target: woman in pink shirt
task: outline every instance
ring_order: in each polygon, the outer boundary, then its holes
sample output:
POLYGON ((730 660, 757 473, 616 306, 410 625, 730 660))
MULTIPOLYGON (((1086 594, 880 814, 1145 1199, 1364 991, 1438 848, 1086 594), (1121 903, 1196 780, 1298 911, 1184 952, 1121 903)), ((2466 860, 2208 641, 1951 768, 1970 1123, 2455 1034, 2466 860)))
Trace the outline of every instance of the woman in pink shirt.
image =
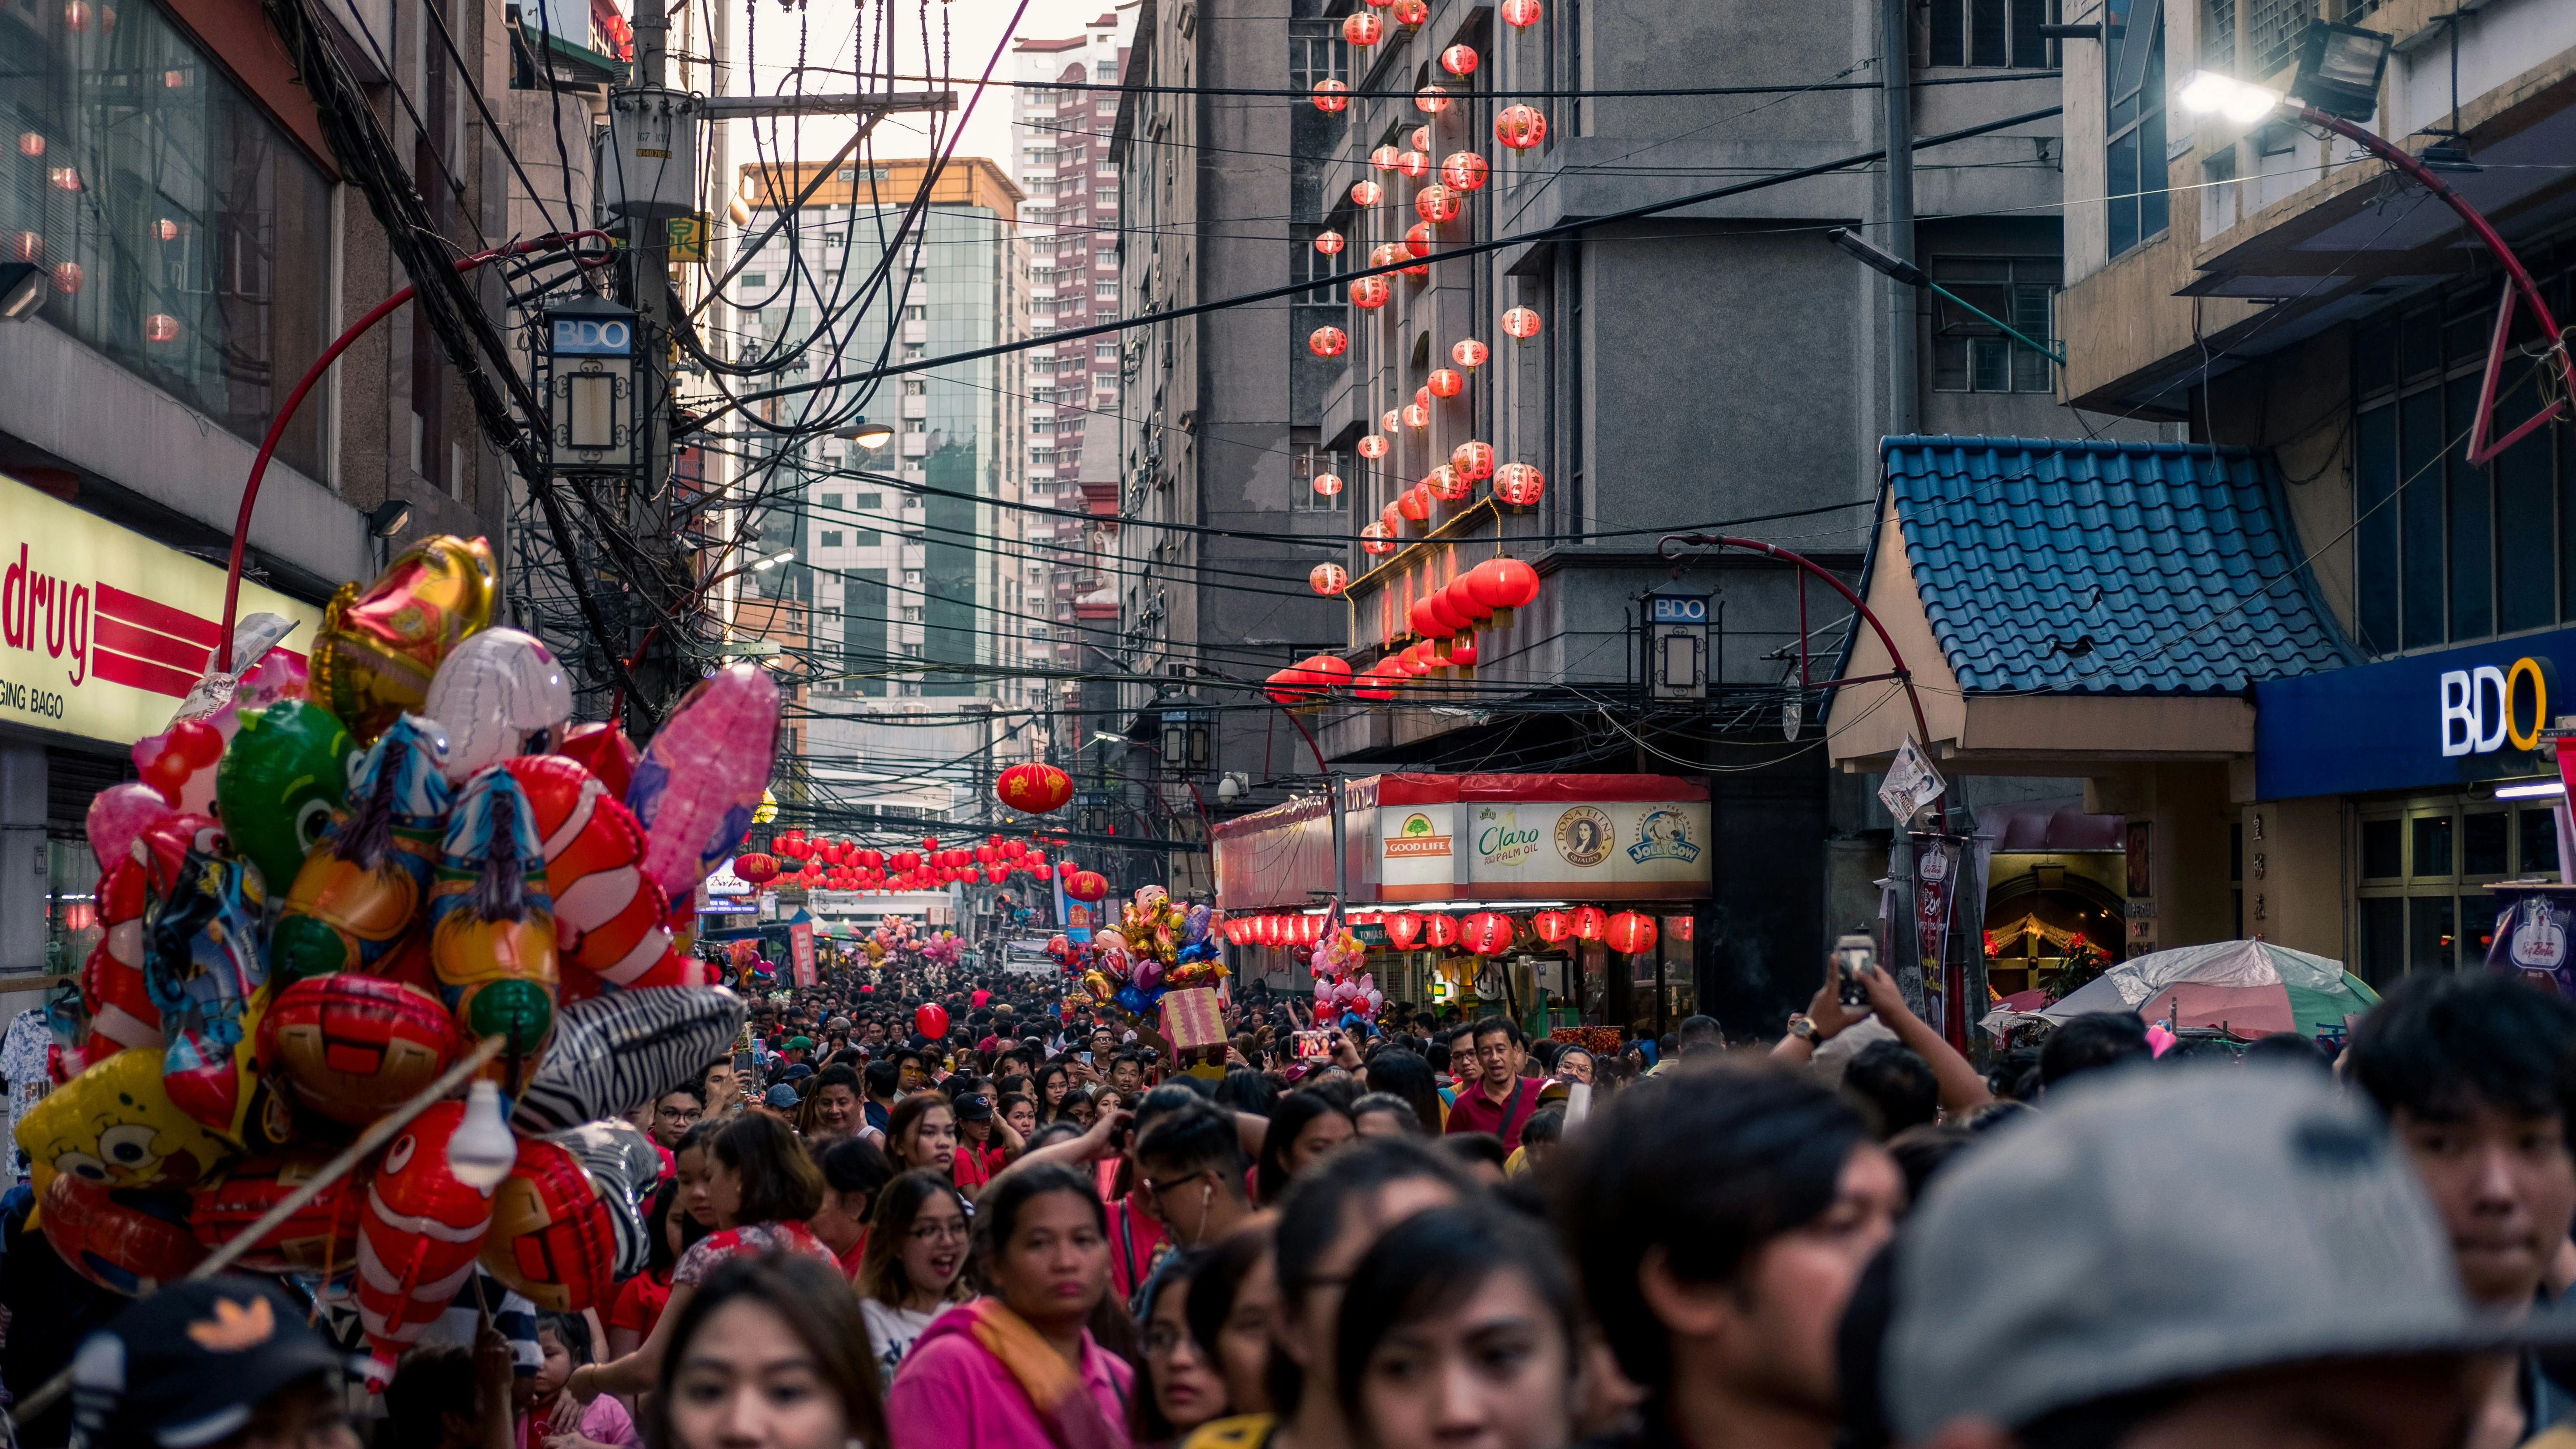
POLYGON ((887 1399, 888 1418, 906 1443, 953 1449, 1122 1449, 1130 1442, 1124 1411, 1134 1371, 1095 1342, 1084 1325, 1108 1288, 1109 1256, 1103 1208, 1086 1174, 1061 1164, 1032 1162, 997 1177, 977 1203, 975 1254, 992 1294, 960 1306, 932 1322, 905 1357, 887 1399))

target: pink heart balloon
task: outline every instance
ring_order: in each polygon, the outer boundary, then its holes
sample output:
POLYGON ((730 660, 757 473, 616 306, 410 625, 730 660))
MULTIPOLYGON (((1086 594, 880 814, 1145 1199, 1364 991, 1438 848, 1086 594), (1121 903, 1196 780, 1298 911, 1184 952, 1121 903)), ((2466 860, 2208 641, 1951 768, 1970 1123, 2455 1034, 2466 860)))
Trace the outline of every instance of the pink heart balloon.
POLYGON ((125 860, 135 839, 152 823, 176 812, 154 787, 133 780, 101 791, 94 797, 86 815, 86 832, 102 870, 125 860))

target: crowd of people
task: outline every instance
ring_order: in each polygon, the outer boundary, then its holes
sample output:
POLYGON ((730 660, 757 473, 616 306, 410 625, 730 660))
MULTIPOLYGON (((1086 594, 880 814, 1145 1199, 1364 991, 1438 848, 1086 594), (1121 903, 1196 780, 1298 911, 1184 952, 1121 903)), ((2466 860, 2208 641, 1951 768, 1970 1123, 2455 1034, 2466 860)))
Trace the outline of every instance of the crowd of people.
POLYGON ((102 1449, 596 1449, 1120 1449, 1553 1449, 1578 1443, 1683 1449, 2161 1449, 2165 1446, 2494 1449, 2550 1438, 2576 1446, 2576 1326, 2555 1305, 2576 1281, 2576 1008, 2519 982, 2473 973, 2409 978, 2333 1049, 2297 1036, 2184 1052, 2132 1014, 2080 1018, 1981 1073, 1917 1017, 1883 974, 1849 1007, 1830 979, 1777 1042, 1732 1042, 1705 1017, 1615 1057, 1529 1036, 1510 1018, 1411 1011, 1317 1021, 1294 999, 1244 996, 1223 1049, 1186 1052, 1043 981, 854 970, 755 1003, 748 1044, 634 1111, 667 1166, 645 1209, 653 1261, 598 1312, 518 1315, 495 1283, 462 1296, 459 1333, 406 1354, 378 1395, 340 1388, 344 1354, 291 1285, 228 1277, 169 1288, 116 1314, 19 1265, 42 1241, 16 1237, 0 1261, 12 1388, 67 1357, 75 1382, 69 1434, 102 1449))

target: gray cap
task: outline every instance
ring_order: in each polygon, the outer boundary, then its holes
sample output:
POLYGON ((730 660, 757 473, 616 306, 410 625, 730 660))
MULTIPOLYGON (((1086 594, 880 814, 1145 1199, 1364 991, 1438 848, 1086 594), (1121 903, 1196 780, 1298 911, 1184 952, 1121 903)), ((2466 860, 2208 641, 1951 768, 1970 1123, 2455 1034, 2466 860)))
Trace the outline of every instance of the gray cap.
MULTIPOLYGON (((2470 1348, 2509 1336, 2478 1318, 2459 1285, 2445 1230, 2407 1161, 2376 1116, 2314 1073, 2274 1067, 2178 1066, 2108 1072, 2051 1094, 2049 1109, 1951 1164, 1905 1229, 1883 1376, 1890 1421, 1900 1438, 1923 1442, 1953 1420, 1974 1416, 2014 1429, 2048 1413, 2123 1393, 2282 1363, 2470 1348)), ((2517 1338, 2553 1335, 2537 1324, 2517 1338)))

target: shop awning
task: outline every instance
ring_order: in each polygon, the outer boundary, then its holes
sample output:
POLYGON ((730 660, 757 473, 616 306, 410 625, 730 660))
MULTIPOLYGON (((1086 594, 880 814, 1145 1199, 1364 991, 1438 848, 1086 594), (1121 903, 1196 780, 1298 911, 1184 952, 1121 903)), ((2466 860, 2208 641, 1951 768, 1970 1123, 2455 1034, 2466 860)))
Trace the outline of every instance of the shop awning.
MULTIPOLYGON (((1457 901, 1690 901, 1710 896, 1709 795, 1702 781, 1667 776, 1595 774, 1398 774, 1348 782, 1344 820, 1350 902, 1354 905, 1457 901)), ((1320 795, 1220 823, 1213 832, 1219 909, 1303 908, 1329 897, 1335 886, 1329 807, 1320 795)))
MULTIPOLYGON (((2221 760, 2249 754, 2254 745, 2253 683, 2345 667, 2360 658, 2323 602, 2286 520, 2277 468, 2268 454, 2187 444, 1966 437, 1905 437, 1886 440, 1880 514, 1864 568, 1863 594, 1911 668, 1937 756, 1995 767, 2089 760, 2221 760)), ((1833 704, 1830 753, 1848 769, 1880 768, 1914 726, 1893 682, 1852 686, 1833 704)), ((1889 673, 1889 653, 1870 630, 1857 630, 1839 678, 1889 673)))

